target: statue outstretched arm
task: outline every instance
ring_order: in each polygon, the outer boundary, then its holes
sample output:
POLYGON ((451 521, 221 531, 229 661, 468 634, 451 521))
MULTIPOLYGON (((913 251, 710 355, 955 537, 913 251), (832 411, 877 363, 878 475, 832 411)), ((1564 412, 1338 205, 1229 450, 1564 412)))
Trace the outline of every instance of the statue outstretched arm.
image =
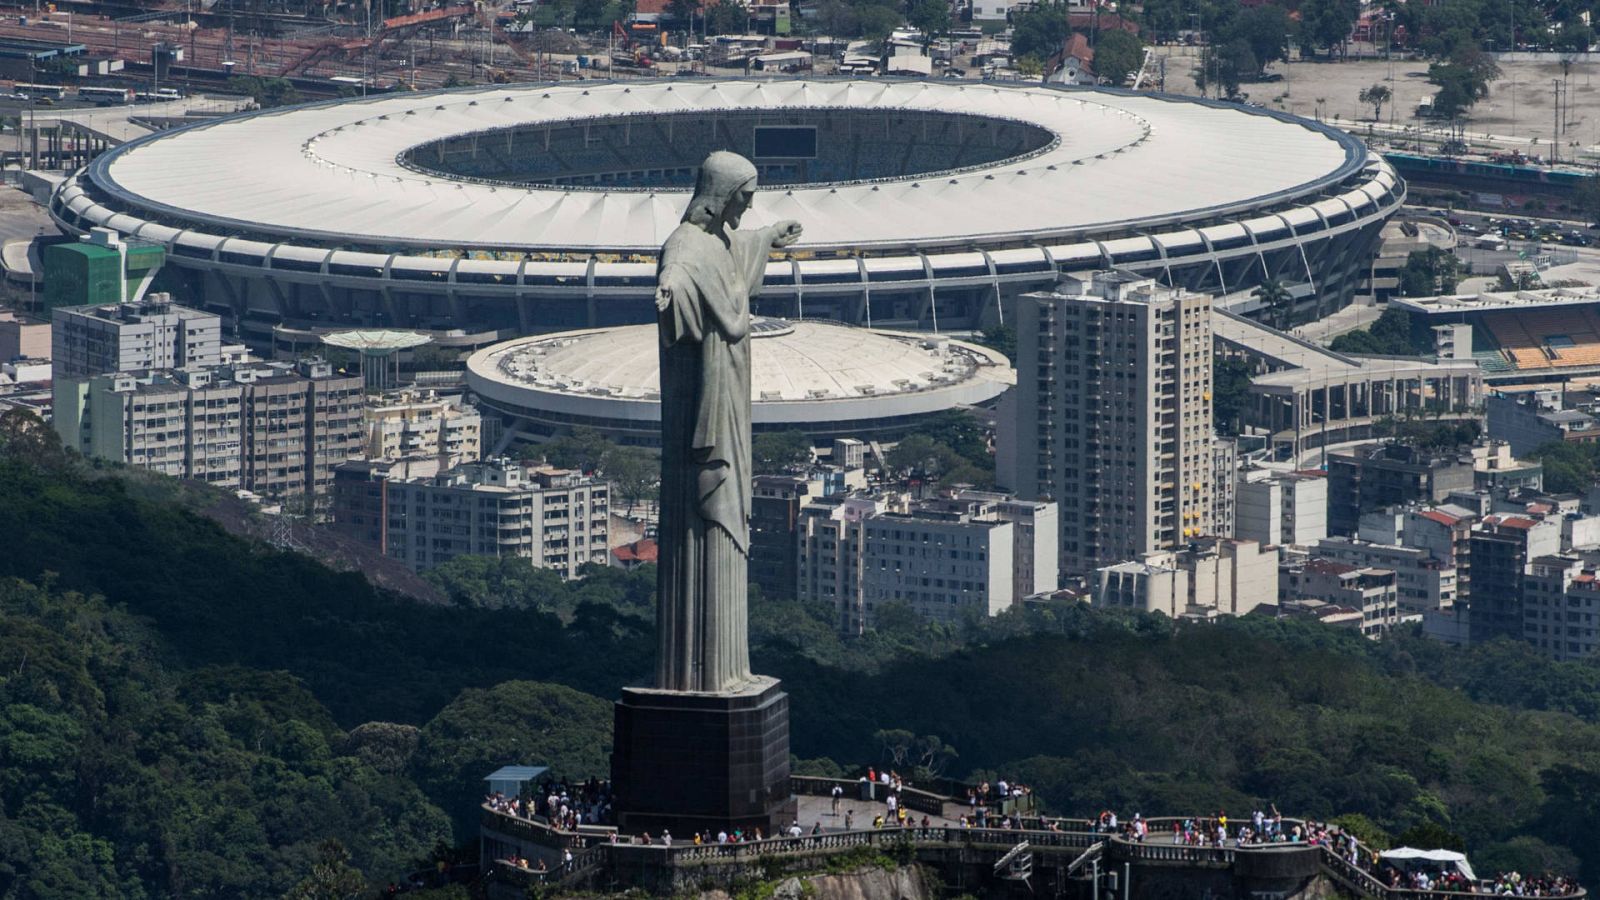
POLYGON ((703 338, 704 328, 701 312, 701 306, 696 300, 696 290, 692 280, 683 267, 668 263, 659 271, 655 300, 660 325, 661 342, 668 347, 682 340, 699 341, 703 338))

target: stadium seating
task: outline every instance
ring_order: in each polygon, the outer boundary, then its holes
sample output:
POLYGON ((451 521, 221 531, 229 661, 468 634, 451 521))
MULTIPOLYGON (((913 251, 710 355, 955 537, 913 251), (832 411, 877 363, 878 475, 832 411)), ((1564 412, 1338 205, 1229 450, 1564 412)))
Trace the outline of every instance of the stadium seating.
POLYGON ((1483 320, 1505 353, 1518 369, 1600 365, 1600 314, 1586 306, 1532 308, 1517 312, 1498 312, 1485 315, 1483 320))
POLYGON ((753 151, 756 125, 814 125, 817 129, 817 158, 805 160, 756 159, 766 185, 894 178, 966 168, 1042 149, 1050 135, 1031 126, 940 112, 874 110, 855 115, 820 109, 791 111, 781 115, 729 113, 712 121, 633 117, 629 123, 598 121, 555 128, 522 128, 506 133, 466 136, 413 149, 407 156, 414 165, 459 176, 502 181, 584 185, 691 186, 697 165, 712 151, 725 148, 748 155, 753 151))

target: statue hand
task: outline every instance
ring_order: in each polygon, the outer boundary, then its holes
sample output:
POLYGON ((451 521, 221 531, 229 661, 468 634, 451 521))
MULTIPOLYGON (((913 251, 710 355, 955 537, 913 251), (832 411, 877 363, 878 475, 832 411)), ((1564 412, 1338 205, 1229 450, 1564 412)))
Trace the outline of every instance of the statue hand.
POLYGON ((793 220, 787 220, 775 226, 774 234, 771 240, 771 249, 778 249, 792 245, 799 239, 803 232, 803 227, 797 222, 793 220))
POLYGON ((672 304, 672 290, 670 286, 663 284, 659 285, 655 293, 655 304, 658 312, 665 312, 669 310, 672 304))

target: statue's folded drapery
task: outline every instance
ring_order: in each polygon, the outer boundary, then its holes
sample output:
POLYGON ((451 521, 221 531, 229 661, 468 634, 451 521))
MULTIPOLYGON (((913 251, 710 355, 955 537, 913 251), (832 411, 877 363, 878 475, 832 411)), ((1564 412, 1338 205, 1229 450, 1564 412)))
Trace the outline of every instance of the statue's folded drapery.
POLYGON ((659 535, 659 651, 657 688, 715 692, 735 689, 751 679, 747 643, 748 527, 752 470, 751 462, 750 297, 758 289, 773 235, 769 229, 727 233, 728 241, 686 221, 666 241, 660 259, 658 282, 671 298, 659 315, 662 410, 662 478, 659 535))

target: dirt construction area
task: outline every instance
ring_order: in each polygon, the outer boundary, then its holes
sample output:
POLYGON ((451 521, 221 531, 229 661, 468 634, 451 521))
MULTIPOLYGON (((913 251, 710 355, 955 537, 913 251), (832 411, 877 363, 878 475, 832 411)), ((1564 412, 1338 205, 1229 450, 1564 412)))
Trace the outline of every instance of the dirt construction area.
MULTIPOLYGON (((1284 76, 1281 80, 1240 85, 1250 102, 1312 118, 1319 117, 1361 132, 1360 125, 1372 122, 1373 109, 1358 102, 1359 92, 1376 83, 1390 87, 1394 98, 1383 108, 1381 122, 1398 128, 1408 126, 1438 127, 1413 115, 1418 104, 1437 90, 1427 82, 1427 61, 1405 59, 1396 53, 1392 60, 1366 59, 1341 62, 1301 61, 1274 63, 1267 72, 1284 76)), ((1465 126, 1468 135, 1487 134, 1537 141, 1528 151, 1548 156, 1548 145, 1555 123, 1553 82, 1563 77, 1558 61, 1516 61, 1501 59, 1502 77, 1491 85, 1491 96, 1475 105, 1465 126)), ((1580 156, 1592 164, 1600 152, 1600 59, 1592 54, 1573 63, 1567 82, 1565 127, 1561 157, 1566 161, 1580 156)), ((1191 47, 1157 47, 1157 56, 1165 56, 1166 90, 1198 96, 1193 77, 1200 49, 1191 47)))

